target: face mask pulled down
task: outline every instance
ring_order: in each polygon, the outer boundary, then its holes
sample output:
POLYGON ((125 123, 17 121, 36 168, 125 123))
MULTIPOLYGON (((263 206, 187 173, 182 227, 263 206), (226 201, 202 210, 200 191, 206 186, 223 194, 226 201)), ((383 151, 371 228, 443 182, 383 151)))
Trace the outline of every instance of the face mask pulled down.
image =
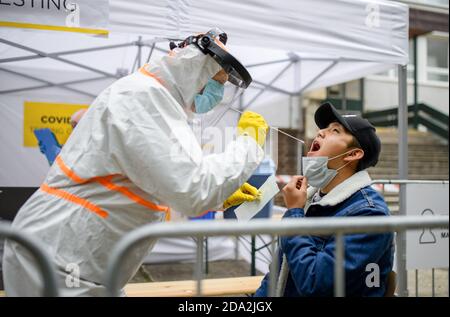
POLYGON ((323 188, 329 184, 334 178, 340 170, 349 164, 349 162, 337 169, 329 169, 327 165, 329 161, 333 160, 346 154, 354 150, 353 149, 346 152, 331 158, 325 156, 309 157, 302 157, 302 161, 303 175, 308 179, 308 184, 316 188, 323 188))

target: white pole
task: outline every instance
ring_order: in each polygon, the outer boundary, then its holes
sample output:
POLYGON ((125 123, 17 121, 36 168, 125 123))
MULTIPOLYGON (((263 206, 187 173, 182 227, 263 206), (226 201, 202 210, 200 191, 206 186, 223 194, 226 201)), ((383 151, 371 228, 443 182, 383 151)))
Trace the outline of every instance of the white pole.
MULTIPOLYGON (((408 179, 408 116, 407 93, 407 71, 406 66, 398 65, 398 72, 399 101, 398 114, 398 133, 399 137, 398 158, 399 179, 408 179)), ((405 231, 399 231, 397 235, 397 250, 398 290, 399 296, 408 296, 406 262, 406 236, 405 231)), ((404 216, 406 213, 406 184, 400 184, 399 203, 399 214, 404 216)))

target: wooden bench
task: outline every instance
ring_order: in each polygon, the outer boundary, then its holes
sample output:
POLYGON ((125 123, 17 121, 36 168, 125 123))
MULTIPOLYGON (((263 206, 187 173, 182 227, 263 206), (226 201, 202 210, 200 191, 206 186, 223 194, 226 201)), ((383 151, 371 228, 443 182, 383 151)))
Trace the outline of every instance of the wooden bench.
MULTIPOLYGON (((154 282, 144 283, 130 283, 125 286, 125 291, 128 297, 190 297, 196 295, 197 280, 188 280, 186 281, 154 282)), ((250 276, 246 277, 229 278, 211 279, 206 279, 202 280, 202 296, 223 296, 247 294, 253 294, 257 290, 261 283, 263 276, 250 276)))
MULTIPOLYGON (((125 291, 128 297, 191 297, 196 295, 196 290, 197 282, 194 280, 189 280, 185 281, 156 282, 140 283, 130 283, 125 286, 125 291)), ((223 296, 249 294, 253 294, 257 289, 260 286, 263 276, 250 276, 246 277, 229 278, 211 279, 206 279, 202 280, 202 296, 223 296)), ((0 297, 5 297, 5 292, 0 290, 0 297)))
MULTIPOLYGON (((127 296, 132 297, 190 297, 196 295, 196 281, 174 281, 171 282, 130 283, 126 285, 125 289, 127 296)), ((202 296, 225 296, 232 295, 251 294, 255 293, 261 282, 263 276, 254 276, 250 277, 229 278, 217 279, 209 279, 203 280, 203 285, 202 296)), ((395 297, 395 278, 396 272, 390 272, 388 279, 388 285, 384 297, 395 297)), ((6 296, 4 291, 0 291, 0 297, 6 296)))

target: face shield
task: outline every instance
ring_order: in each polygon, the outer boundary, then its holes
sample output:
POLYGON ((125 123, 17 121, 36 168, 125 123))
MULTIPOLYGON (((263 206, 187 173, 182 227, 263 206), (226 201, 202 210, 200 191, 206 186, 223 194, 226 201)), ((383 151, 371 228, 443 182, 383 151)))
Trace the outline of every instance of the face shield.
POLYGON ((229 52, 225 46, 227 42, 227 34, 218 28, 213 28, 205 34, 201 34, 190 36, 178 44, 178 45, 173 42, 170 42, 170 49, 172 50, 176 48, 184 48, 189 45, 193 45, 199 49, 203 54, 211 56, 222 68, 228 74, 228 79, 224 86, 224 91, 225 91, 223 99, 220 103, 221 107, 229 108, 233 106, 247 87, 251 84, 252 78, 246 68, 231 54, 229 52))
POLYGON ((228 51, 225 46, 227 41, 227 37, 226 33, 217 28, 214 28, 206 33, 188 37, 183 41, 177 45, 171 41, 170 46, 171 50, 176 47, 183 48, 188 45, 192 44, 199 48, 205 55, 210 55, 225 71, 228 75, 228 81, 232 84, 240 88, 246 89, 252 83, 252 77, 244 66, 232 55, 228 51))

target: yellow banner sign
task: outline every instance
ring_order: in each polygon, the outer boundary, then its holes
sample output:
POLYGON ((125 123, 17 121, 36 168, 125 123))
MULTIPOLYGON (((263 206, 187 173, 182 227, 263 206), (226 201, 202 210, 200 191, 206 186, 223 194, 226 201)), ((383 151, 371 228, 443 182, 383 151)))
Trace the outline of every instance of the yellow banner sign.
POLYGON ((109 20, 109 0, 73 0, 69 1, 65 0, 33 0, 29 1, 21 0, 0 0, 0 27, 17 28, 58 31, 83 33, 95 35, 106 36, 109 34, 108 28, 109 20))
POLYGON ((40 102, 24 102, 24 147, 36 147, 38 144, 37 140, 34 134, 34 130, 40 128, 49 128, 55 135, 58 141, 61 145, 65 143, 72 131, 72 128, 70 122, 70 117, 76 112, 81 109, 87 109, 89 105, 79 104, 53 103, 40 102))

